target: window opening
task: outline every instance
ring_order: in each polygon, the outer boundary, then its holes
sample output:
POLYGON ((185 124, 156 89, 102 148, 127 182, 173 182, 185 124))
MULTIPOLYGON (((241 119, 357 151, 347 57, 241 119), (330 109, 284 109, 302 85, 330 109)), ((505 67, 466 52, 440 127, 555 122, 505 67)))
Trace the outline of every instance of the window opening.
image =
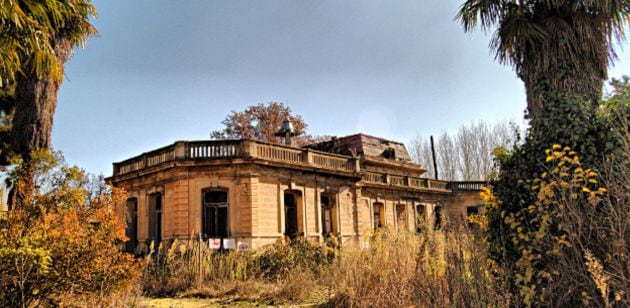
POLYGON ((128 239, 125 243, 125 251, 130 253, 134 253, 137 243, 137 236, 138 214, 137 215, 138 207, 138 203, 136 198, 131 198, 126 201, 125 208, 125 234, 128 239))
POLYGON ((406 205, 404 204, 397 204, 396 209, 397 225, 399 226, 399 230, 406 230, 408 226, 407 225, 406 205))
POLYGON ((149 195, 149 238, 148 236, 149 244, 153 242, 155 251, 158 249, 162 239, 162 193, 156 193, 149 195))
POLYGON ((224 190, 208 190, 203 192, 203 202, 202 225, 202 233, 204 238, 224 238, 228 237, 228 192, 224 190))
POLYGON ((336 218, 337 218, 336 207, 336 201, 334 197, 329 194, 323 193, 320 196, 321 209, 322 217, 322 235, 327 235, 334 232, 337 232, 338 228, 336 218))
POLYGON ((384 206, 382 203, 378 202, 373 204, 373 215, 374 229, 376 230, 384 226, 384 206))
POLYGON ((284 191, 284 200, 285 222, 285 235, 292 239, 296 238, 299 234, 300 230, 299 217, 300 212, 299 201, 301 201, 301 193, 298 191, 284 191))
POLYGON ((434 229, 436 229, 436 230, 440 228, 442 223, 442 215, 441 210, 442 212, 442 207, 440 206, 436 206, 434 209, 434 229))

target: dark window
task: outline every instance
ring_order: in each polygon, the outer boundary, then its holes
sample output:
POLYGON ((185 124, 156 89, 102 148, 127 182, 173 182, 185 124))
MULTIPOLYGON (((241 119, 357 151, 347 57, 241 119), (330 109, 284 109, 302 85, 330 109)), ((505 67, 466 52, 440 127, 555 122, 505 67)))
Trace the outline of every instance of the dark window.
POLYGON ((475 206, 471 206, 473 207, 468 207, 466 208, 467 214, 467 216, 478 215, 479 213, 479 208, 475 206))
POLYGON ((396 159, 396 157, 395 150, 392 148, 387 148, 382 154, 383 157, 387 159, 396 159))
POLYGON ((378 202, 373 204, 373 216, 374 228, 375 230, 384 226, 384 205, 378 202))
POLYGON ((298 211, 299 211, 298 201, 301 200, 301 193, 298 191, 284 191, 284 200, 285 222, 285 235, 292 239, 299 235, 298 211))
POLYGON ((131 198, 126 201, 125 212, 125 234, 128 240, 125 244, 125 251, 130 253, 134 253, 137 243, 137 235, 138 213, 137 215, 138 207, 138 203, 136 198, 131 198))
POLYGON ((162 193, 155 193, 150 195, 149 196, 149 235, 148 240, 154 244, 154 249, 158 249, 162 239, 162 193))
POLYGON ((434 209, 434 229, 438 230, 441 226, 442 220, 442 215, 441 210, 442 210, 441 206, 436 206, 434 209))
POLYGON ((211 190, 203 192, 203 202, 202 225, 202 232, 205 238, 224 238, 228 237, 228 192, 224 190, 211 190))

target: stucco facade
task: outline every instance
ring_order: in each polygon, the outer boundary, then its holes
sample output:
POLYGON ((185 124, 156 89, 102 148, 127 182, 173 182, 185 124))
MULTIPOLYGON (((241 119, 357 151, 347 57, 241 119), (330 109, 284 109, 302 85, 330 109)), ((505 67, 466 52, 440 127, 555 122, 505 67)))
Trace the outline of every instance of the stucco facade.
POLYGON ((404 146, 400 143, 370 136, 358 134, 305 148, 269 144, 252 140, 184 141, 114 164, 114 175, 108 179, 113 186, 123 188, 130 194, 128 200, 117 207, 118 216, 125 224, 128 237, 127 249, 145 253, 150 241, 167 243, 174 239, 232 239, 242 247, 256 248, 273 242, 285 236, 290 238, 301 236, 320 242, 331 233, 338 236, 344 244, 356 243, 379 227, 416 232, 422 224, 433 225, 446 217, 461 218, 471 211, 466 209, 482 205, 477 193, 481 183, 452 183, 421 178, 426 169, 411 162, 404 146))

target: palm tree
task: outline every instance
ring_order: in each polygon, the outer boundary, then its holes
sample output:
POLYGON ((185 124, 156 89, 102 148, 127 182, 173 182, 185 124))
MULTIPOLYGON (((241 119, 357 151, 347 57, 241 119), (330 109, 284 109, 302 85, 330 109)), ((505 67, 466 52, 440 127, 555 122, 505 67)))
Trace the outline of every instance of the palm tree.
POLYGON ((543 93, 550 91, 558 93, 570 93, 589 99, 595 107, 600 98, 604 80, 607 80, 607 67, 616 57, 613 47, 614 42, 624 39, 624 29, 630 8, 630 1, 624 0, 467 0, 460 8, 457 17, 464 26, 465 31, 470 31, 478 25, 485 31, 497 26, 489 47, 496 52, 496 57, 501 63, 511 65, 525 84, 528 110, 534 120, 543 111, 543 93))
MULTIPOLYGON (((1 98, 4 116, 11 112, 11 131, 9 135, 9 149, 28 163, 31 153, 37 149, 49 149, 54 114, 57 103, 57 93, 62 82, 64 65, 71 56, 75 46, 84 44, 89 37, 97 33, 89 21, 89 17, 95 17, 96 11, 90 0, 66 0, 62 1, 52 0, 33 1, 21 0, 0 0, 0 93, 11 93, 10 97, 1 98)), ((25 184, 15 195, 19 200, 28 195, 32 188, 32 175, 27 174, 24 178, 25 184)))

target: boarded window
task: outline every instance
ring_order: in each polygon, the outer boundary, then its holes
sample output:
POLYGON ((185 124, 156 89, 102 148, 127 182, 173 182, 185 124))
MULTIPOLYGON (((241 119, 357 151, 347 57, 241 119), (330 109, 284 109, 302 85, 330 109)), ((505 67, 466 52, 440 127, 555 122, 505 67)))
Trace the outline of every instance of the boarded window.
POLYGON ((205 238, 224 238, 228 237, 228 192, 225 190, 207 190, 203 192, 202 232, 205 238))

